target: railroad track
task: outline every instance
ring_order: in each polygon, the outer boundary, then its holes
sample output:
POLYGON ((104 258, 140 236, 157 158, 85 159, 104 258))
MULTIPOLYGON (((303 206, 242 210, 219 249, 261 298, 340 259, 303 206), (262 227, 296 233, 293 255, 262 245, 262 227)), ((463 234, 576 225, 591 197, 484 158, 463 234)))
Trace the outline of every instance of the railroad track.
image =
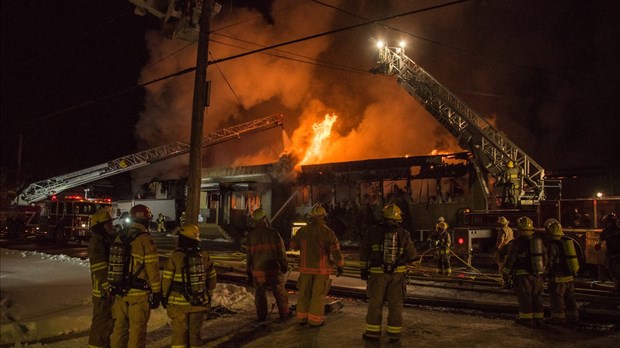
MULTIPOLYGON (((455 270, 451 276, 436 276, 422 272, 409 272, 407 277, 408 291, 404 306, 438 308, 472 312, 499 317, 514 317, 518 311, 516 297, 513 290, 499 287, 499 275, 491 273, 472 273, 466 270, 455 270)), ((592 288, 589 282, 577 281, 576 297, 580 305, 580 316, 587 325, 595 330, 617 330, 616 326, 620 321, 620 296, 610 291, 592 288)), ((212 252, 211 257, 215 263, 220 281, 246 285, 245 262, 245 255, 241 253, 212 252)), ((365 285, 359 278, 359 262, 352 260, 346 260, 343 277, 351 279, 356 284, 352 286, 343 286, 333 285, 329 292, 331 296, 361 300, 366 300, 365 285)), ((291 277, 285 286, 292 291, 296 290, 296 277, 291 277)), ((289 255, 289 265, 296 271, 296 258, 289 255)), ((548 317, 549 308, 546 304, 545 311, 548 317)), ((548 303, 548 296, 545 292, 544 297, 548 303)))

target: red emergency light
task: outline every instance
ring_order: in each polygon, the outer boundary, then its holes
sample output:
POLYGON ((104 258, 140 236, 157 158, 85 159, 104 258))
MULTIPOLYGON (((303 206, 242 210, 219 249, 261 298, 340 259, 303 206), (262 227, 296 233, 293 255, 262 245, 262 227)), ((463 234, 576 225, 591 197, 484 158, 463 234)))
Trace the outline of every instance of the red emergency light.
POLYGON ((464 238, 460 237, 462 238, 458 238, 457 243, 458 241, 459 246, 460 245, 464 244, 464 238))

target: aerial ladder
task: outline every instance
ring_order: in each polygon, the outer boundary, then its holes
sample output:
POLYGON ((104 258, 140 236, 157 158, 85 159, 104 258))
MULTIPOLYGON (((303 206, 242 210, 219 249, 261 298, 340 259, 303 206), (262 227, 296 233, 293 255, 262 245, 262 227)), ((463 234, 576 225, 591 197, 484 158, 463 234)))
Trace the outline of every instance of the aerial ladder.
POLYGON ((425 107, 430 114, 434 117, 457 139, 460 146, 472 153, 475 168, 480 185, 484 192, 487 205, 492 197, 486 178, 488 172, 497 178, 500 174, 505 172, 508 161, 512 160, 516 168, 520 169, 522 176, 521 191, 518 196, 518 202, 525 202, 531 204, 536 204, 545 197, 544 182, 544 169, 503 134, 498 131, 487 121, 481 117, 405 54, 403 47, 388 47, 383 45, 379 47, 378 66, 373 68, 372 72, 397 76, 398 84, 425 107), (523 190, 525 185, 528 190, 523 190))
MULTIPOLYGON (((190 152, 190 144, 183 142, 175 142, 170 144, 160 146, 125 156, 117 158, 108 162, 70 173, 32 183, 19 192, 12 204, 19 205, 25 205, 43 200, 67 189, 75 187, 128 171, 147 166, 153 163, 190 152)), ((240 137, 249 134, 274 128, 283 125, 283 115, 274 115, 240 124, 209 133, 202 138, 202 148, 207 147, 240 137)))

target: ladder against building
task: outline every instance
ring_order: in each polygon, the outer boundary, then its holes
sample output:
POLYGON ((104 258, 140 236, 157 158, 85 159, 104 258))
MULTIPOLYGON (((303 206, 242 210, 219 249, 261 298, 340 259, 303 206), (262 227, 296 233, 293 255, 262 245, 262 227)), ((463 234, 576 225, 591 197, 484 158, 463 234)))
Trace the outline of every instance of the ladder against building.
POLYGON ((425 107, 429 113, 439 121, 458 141, 460 146, 473 154, 476 172, 481 186, 485 192, 487 201, 492 198, 485 176, 490 173, 496 178, 506 171, 508 161, 513 161, 515 167, 519 168, 522 174, 522 187, 528 188, 519 193, 519 200, 536 203, 544 198, 544 169, 522 150, 513 143, 502 133, 498 131, 486 120, 480 116, 418 65, 405 55, 403 48, 383 46, 379 47, 378 66, 371 71, 378 73, 397 76, 399 85, 425 107))

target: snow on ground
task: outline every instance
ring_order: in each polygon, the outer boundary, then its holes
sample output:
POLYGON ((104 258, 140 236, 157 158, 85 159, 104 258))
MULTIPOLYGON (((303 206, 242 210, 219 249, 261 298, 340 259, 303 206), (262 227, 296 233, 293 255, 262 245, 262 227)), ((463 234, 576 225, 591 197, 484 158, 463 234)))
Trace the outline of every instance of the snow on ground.
MULTIPOLYGON (((46 338, 88 331, 90 326, 92 306, 89 261, 62 255, 52 255, 38 252, 18 251, 0 248, 0 293, 1 313, 0 345, 4 346, 12 344, 21 348, 20 342, 33 342, 46 338)), ((212 305, 225 307, 238 311, 254 311, 254 297, 246 288, 228 284, 218 284, 214 296, 212 305)), ((149 323, 149 331, 165 326, 169 321, 162 307, 152 311, 149 323)))

